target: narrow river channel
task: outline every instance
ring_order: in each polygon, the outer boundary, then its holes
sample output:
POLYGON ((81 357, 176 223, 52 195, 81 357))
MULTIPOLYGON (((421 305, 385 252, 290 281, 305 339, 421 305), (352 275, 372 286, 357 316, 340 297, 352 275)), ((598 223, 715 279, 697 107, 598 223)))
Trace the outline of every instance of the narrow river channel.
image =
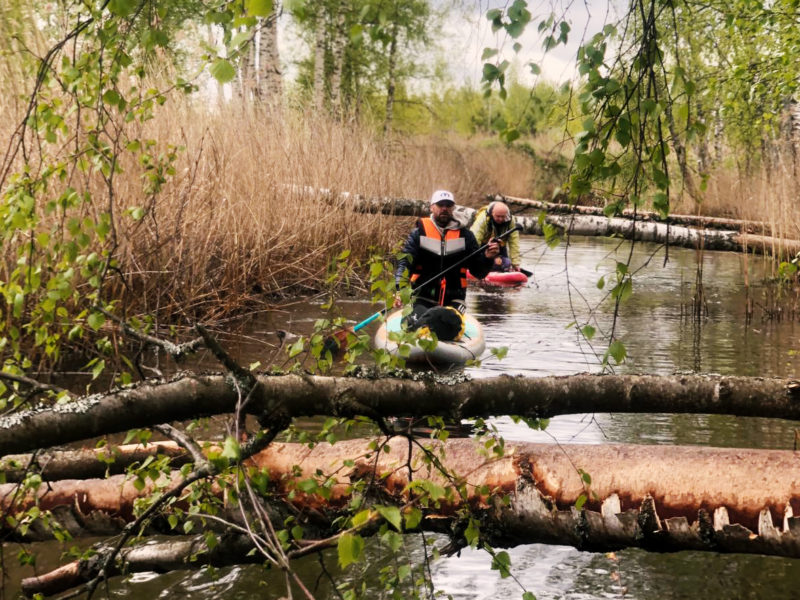
MULTIPOLYGON (((745 263, 753 286, 763 281, 763 259, 709 251, 702 258, 704 296, 701 319, 692 316, 699 257, 695 252, 671 247, 666 265, 664 248, 639 244, 630 263, 635 272, 632 296, 622 305, 616 325, 617 336, 625 343, 630 357, 615 372, 668 374, 678 372, 789 376, 800 372, 798 325, 792 318, 765 319, 760 290, 749 292, 755 309, 752 321, 746 319, 745 263)), ((522 585, 540 600, 614 598, 639 599, 787 599, 800 597, 800 561, 769 557, 701 553, 651 554, 633 549, 610 554, 583 553, 571 548, 533 544, 510 549, 513 572, 519 583, 499 577, 486 554, 467 550, 457 557, 439 559, 431 565, 436 588, 459 600, 522 598, 522 585)), ((522 237, 523 266, 534 272, 533 281, 521 288, 471 287, 468 308, 485 326, 488 347, 508 347, 505 359, 486 358, 481 367, 467 369, 473 378, 504 374, 539 376, 599 371, 604 348, 600 333, 611 331, 613 302, 608 296, 616 264, 627 260, 631 245, 608 239, 572 239, 570 246, 547 250, 539 238, 522 237), (588 320, 598 331, 594 348, 579 336, 572 322, 583 324, 588 320), (601 290, 596 283, 605 275, 606 284, 601 290)), ((545 432, 532 431, 503 417, 494 422, 506 439, 568 443, 619 443, 702 445, 706 446, 792 449, 796 423, 771 420, 698 415, 625 415, 595 414, 556 417, 545 432)), ((265 586, 258 584, 264 572, 252 566, 221 570, 214 577, 205 572, 136 575, 132 580, 113 582, 109 596, 135 599, 278 598, 286 594, 280 577, 265 586)), ((306 303, 281 316, 253 324, 252 339, 281 328, 307 329, 320 312, 320 306, 306 303)), ((302 576, 320 598, 337 597, 314 558, 298 566, 302 576)), ((380 598, 377 571, 386 564, 375 546, 369 548, 368 580, 380 598)), ((346 302, 345 309, 356 322, 375 310, 365 301, 346 302)), ((421 543, 411 542, 409 551, 417 560, 422 557, 421 543)), ((324 562, 336 577, 335 555, 331 554, 324 562)))

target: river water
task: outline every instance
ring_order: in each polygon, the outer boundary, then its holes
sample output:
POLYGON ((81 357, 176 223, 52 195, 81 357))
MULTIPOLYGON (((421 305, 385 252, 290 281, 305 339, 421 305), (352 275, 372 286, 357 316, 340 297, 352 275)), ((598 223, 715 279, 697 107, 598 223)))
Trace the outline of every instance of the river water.
MULTIPOLYGON (((625 343, 629 356, 614 372, 668 374, 678 372, 789 376, 800 372, 798 325, 791 319, 764 318, 765 302, 756 284, 763 280, 763 259, 709 251, 701 257, 694 251, 670 248, 667 262, 664 249, 644 243, 636 246, 629 267, 636 272, 631 297, 621 306, 615 335, 625 343), (702 318, 694 318, 693 306, 699 265, 703 274, 702 318), (755 308, 752 320, 745 318, 748 299, 745 280, 754 283, 748 297, 755 308)), ((651 599, 729 598, 766 599, 800 598, 800 561, 769 557, 688 552, 656 555, 633 549, 609 554, 584 553, 568 547, 533 544, 510 549, 514 578, 501 579, 485 553, 465 549, 459 557, 441 558, 431 565, 435 587, 460 600, 522 598, 522 585, 540 600, 612 598, 651 599)), ((521 288, 472 287, 467 307, 485 326, 488 347, 508 347, 505 359, 485 358, 481 367, 467 370, 475 378, 507 373, 539 376, 601 371, 600 358, 605 348, 599 336, 612 327, 613 300, 608 298, 609 284, 600 290, 596 283, 602 276, 611 281, 617 262, 627 262, 631 245, 617 240, 585 238, 549 251, 538 237, 522 237, 523 266, 534 272, 533 281, 521 288), (591 323, 598 331, 594 348, 578 335, 571 323, 591 323)), ((533 431, 501 417, 494 422, 505 439, 570 443, 620 443, 697 445, 792 449, 796 424, 783 421, 698 415, 625 415, 595 414, 555 417, 545 432, 533 431)), ((109 588, 111 597, 141 598, 281 598, 286 592, 279 577, 262 584, 263 572, 255 567, 235 567, 211 575, 204 571, 138 575, 123 583, 118 580, 109 588)), ((270 315, 252 325, 250 340, 269 339, 277 328, 304 331, 320 313, 319 306, 307 303, 277 317, 270 315)), ((306 560, 297 569, 319 598, 337 597, 316 560, 306 560)), ((380 597, 376 574, 386 559, 377 547, 370 546, 367 580, 373 590, 366 597, 380 597)), ((375 310, 366 301, 351 301, 341 305, 356 322, 375 310)), ((239 345, 258 361, 272 346, 256 343, 239 345)), ((416 561, 422 557, 421 543, 409 540, 409 552, 416 561)), ((331 553, 324 562, 336 577, 335 556, 331 553)))

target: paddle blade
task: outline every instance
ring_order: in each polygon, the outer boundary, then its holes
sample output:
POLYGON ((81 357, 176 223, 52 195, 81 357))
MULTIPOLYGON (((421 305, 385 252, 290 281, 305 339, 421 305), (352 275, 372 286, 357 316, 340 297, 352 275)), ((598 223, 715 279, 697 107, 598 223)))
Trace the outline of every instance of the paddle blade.
POLYGON ((529 278, 533 276, 533 272, 521 267, 520 266, 519 271, 522 273, 528 277, 530 277, 529 278))
POLYGON ((330 351, 332 356, 335 357, 341 356, 348 348, 350 342, 356 335, 352 327, 347 327, 334 332, 323 341, 323 351, 330 351))
POLYGON ((323 352, 326 351, 330 352, 332 356, 336 357, 343 353, 347 347, 347 337, 349 332, 346 328, 333 333, 323 341, 323 352))

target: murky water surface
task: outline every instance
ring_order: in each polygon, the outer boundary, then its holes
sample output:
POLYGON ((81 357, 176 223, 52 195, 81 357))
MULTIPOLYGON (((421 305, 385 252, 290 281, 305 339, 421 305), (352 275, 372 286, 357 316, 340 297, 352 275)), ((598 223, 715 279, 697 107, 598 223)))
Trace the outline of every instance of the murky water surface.
MULTIPOLYGON (((631 357, 616 372, 668 374, 678 372, 789 376, 800 372, 798 325, 790 319, 765 319, 759 290, 749 292, 755 318, 746 322, 746 280, 757 283, 763 279, 761 259, 708 251, 701 259, 692 251, 671 248, 665 265, 664 249, 642 244, 635 251, 631 268, 637 271, 632 295, 622 307, 615 325, 617 337, 623 340, 631 357), (704 290, 701 319, 692 318, 699 262, 704 290)), ((468 369, 473 378, 505 373, 538 376, 599 371, 604 345, 599 340, 594 347, 579 337, 571 323, 591 323, 601 334, 611 331, 613 304, 609 294, 617 261, 626 262, 630 247, 613 240, 574 239, 569 249, 546 250, 539 238, 523 237, 524 266, 534 272, 533 282, 522 288, 471 288, 468 309, 485 325, 489 347, 508 347, 506 359, 487 358, 480 369, 468 369), (605 275, 605 286, 601 290, 596 283, 605 275)), ((627 550, 610 555, 583 553, 571 548, 532 544, 510 550, 515 578, 538 598, 579 600, 598 598, 656 599, 724 598, 733 599, 787 599, 800 597, 800 562, 770 557, 685 552, 663 555, 627 550)), ((597 414, 555 417, 546 432, 533 432, 502 417, 495 422, 506 439, 574 443, 696 444, 725 447, 792 448, 796 424, 775 420, 697 415, 644 415, 597 414)), ((250 566, 221 570, 216 577, 201 573, 144 574, 111 588, 111 596, 138 599, 163 598, 279 598, 286 593, 278 578, 263 586, 263 572, 250 566)), ((486 554, 466 550, 458 557, 437 560, 432 567, 436 587, 459 599, 521 598, 520 585, 491 571, 486 554)), ((238 340, 249 361, 267 362, 277 343, 274 330, 305 331, 321 311, 317 305, 307 304, 277 316, 266 317, 252 327, 250 342, 238 340)), ((300 564, 301 575, 320 597, 337 597, 316 559, 300 564)), ((346 302, 343 309, 357 322, 375 310, 365 301, 346 302)), ((369 567, 376 574, 384 559, 373 547, 369 567)), ((326 556, 326 567, 336 576, 335 556, 326 556)), ((410 551, 420 557, 421 549, 412 543, 410 551)))

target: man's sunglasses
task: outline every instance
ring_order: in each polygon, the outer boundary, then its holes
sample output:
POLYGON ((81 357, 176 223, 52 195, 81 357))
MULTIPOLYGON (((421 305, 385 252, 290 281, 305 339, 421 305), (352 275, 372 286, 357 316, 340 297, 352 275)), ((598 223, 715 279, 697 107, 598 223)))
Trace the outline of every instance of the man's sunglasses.
POLYGON ((455 204, 454 202, 450 201, 441 201, 443 202, 439 202, 435 203, 435 205, 440 207, 447 208, 452 208, 455 204))

